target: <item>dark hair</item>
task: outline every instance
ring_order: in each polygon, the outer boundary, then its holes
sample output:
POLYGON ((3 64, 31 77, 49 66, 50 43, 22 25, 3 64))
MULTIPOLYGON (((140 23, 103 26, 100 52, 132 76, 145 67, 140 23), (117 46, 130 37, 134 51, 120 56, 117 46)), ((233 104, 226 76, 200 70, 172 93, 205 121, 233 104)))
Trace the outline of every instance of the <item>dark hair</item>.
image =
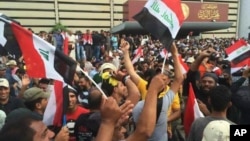
POLYGON ((49 84, 50 83, 50 79, 45 78, 41 78, 38 83, 41 84, 39 83, 45 84, 49 84))
POLYGON ((151 69, 149 69, 144 72, 144 76, 145 80, 146 78, 150 78, 154 76, 155 76, 156 73, 155 70, 151 69))
POLYGON ((89 93, 88 101, 89 105, 89 109, 93 109, 91 110, 96 109, 94 110, 100 109, 101 104, 102 100, 102 94, 100 92, 97 88, 94 88, 90 90, 89 93))
POLYGON ((26 73, 24 69, 20 68, 19 68, 16 70, 16 74, 19 74, 17 73, 21 74, 25 74, 26 73))
POLYGON ((108 97, 112 95, 114 88, 115 87, 110 84, 109 83, 109 79, 104 80, 103 78, 101 87, 104 92, 108 97))
POLYGON ((38 99, 28 102, 24 102, 25 106, 32 111, 34 111, 36 107, 36 104, 41 102, 42 100, 43 99, 45 98, 39 98, 38 99))
POLYGON ((232 96, 230 89, 229 89, 225 86, 223 85, 219 85, 221 86, 217 86, 211 89, 208 93, 210 97, 211 102, 211 106, 214 111, 218 111, 219 112, 223 111, 227 108, 228 104, 231 100, 231 94, 232 96))
POLYGON ((33 141, 33 136, 35 135, 35 131, 29 126, 33 123, 31 122, 41 121, 40 119, 34 116, 32 116, 28 115, 24 117, 17 120, 13 120, 9 122, 6 123, 3 127, 0 132, 0 140, 3 141, 33 141))
POLYGON ((79 79, 83 79, 88 82, 91 82, 87 76, 83 75, 79 77, 79 79))

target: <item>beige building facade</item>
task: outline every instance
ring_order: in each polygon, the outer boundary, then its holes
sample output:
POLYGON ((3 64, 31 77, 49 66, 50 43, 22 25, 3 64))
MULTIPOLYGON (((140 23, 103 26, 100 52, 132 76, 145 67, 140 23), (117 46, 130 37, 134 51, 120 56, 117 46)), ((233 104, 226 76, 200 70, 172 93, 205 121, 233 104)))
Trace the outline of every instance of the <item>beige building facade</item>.
MULTIPOLYGON (((124 13, 126 13, 126 10, 124 10, 124 4, 129 0, 19 0, 15 1, 7 0, 0 0, 0 12, 8 16, 13 18, 21 23, 24 27, 31 28, 36 32, 43 31, 50 31, 54 25, 58 22, 60 22, 68 28, 74 32, 78 30, 85 32, 87 29, 100 31, 101 30, 110 30, 114 26, 121 24, 124 20, 124 13)), ((204 2, 229 3, 228 20, 229 22, 233 22, 233 24, 230 28, 226 29, 202 33, 202 37, 210 37, 214 36, 221 37, 237 37, 238 6, 238 0, 190 0, 188 1, 204 2)))

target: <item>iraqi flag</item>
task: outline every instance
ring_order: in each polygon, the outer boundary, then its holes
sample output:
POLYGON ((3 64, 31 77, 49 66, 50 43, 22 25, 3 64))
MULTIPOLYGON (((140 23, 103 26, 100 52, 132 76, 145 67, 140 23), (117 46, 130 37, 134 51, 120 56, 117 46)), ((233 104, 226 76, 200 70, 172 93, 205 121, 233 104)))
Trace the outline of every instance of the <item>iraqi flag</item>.
POLYGON ((190 130, 192 124, 195 119, 202 117, 204 117, 203 113, 200 110, 195 96, 193 88, 191 82, 189 85, 189 93, 186 105, 186 107, 184 115, 184 128, 185 134, 187 137, 190 130))
POLYGON ((159 39, 167 49, 169 51, 171 46, 172 40, 177 36, 178 32, 181 27, 184 20, 184 17, 183 12, 181 8, 181 4, 180 0, 148 0, 144 7, 139 13, 134 16, 134 19, 138 21, 142 27, 153 35, 154 37, 159 39))
POLYGON ((0 13, 0 39, 1 49, 5 50, 9 55, 14 56, 17 61, 22 55, 25 62, 27 74, 31 77, 36 78, 48 78, 65 82, 68 84, 72 83, 77 63, 72 59, 64 54, 62 51, 58 50, 52 45, 38 36, 27 30, 18 24, 9 19, 3 17, 0 13), (11 43, 13 40, 14 44, 11 43))
POLYGON ((186 74, 187 73, 189 69, 188 65, 184 62, 180 54, 178 57, 178 58, 181 65, 181 68, 182 74, 186 74))
POLYGON ((165 56, 168 55, 168 50, 167 52, 166 48, 162 49, 162 51, 160 53, 161 57, 163 58, 167 57, 165 56))
POLYGON ((246 66, 250 66, 250 45, 246 43, 246 41, 242 39, 241 39, 235 43, 231 46, 226 49, 226 52, 228 56, 226 59, 231 62, 231 73, 237 72, 239 70, 246 66))
POLYGON ((51 97, 47 106, 45 114, 43 121, 48 125, 54 125, 58 126, 62 125, 63 114, 65 115, 66 110, 68 106, 68 97, 67 84, 72 85, 74 75, 76 67, 76 62, 69 57, 65 55, 62 51, 58 50, 53 46, 46 41, 37 36, 31 32, 25 29, 15 22, 0 15, 0 38, 1 48, 9 54, 18 58, 22 55, 25 62, 27 74, 33 78, 49 78, 55 80, 54 88, 51 92, 51 97), (17 46, 10 46, 6 45, 11 41, 15 41, 17 46))
POLYGON ((139 60, 142 55, 143 57, 143 50, 141 46, 139 48, 135 50, 135 56, 132 61, 132 65, 133 64, 137 62, 139 61, 137 60, 139 60))

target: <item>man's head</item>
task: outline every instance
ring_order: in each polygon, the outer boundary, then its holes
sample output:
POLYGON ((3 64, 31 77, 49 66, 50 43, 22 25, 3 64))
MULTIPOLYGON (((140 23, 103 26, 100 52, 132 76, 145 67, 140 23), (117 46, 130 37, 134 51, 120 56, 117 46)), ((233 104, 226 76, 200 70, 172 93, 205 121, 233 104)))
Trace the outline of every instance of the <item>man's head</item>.
POLYGON ((78 103, 77 98, 77 91, 73 89, 69 89, 69 94, 68 92, 69 98, 69 104, 68 111, 72 112, 75 111, 76 108, 78 103))
POLYGON ((142 67, 142 72, 146 72, 149 68, 149 63, 146 61, 144 61, 141 63, 142 67))
POLYGON ((115 99, 116 99, 117 103, 120 104, 124 98, 125 99, 127 96, 127 87, 125 86, 124 85, 121 81, 117 80, 110 72, 105 72, 104 74, 103 72, 102 79, 102 83, 101 87, 102 89, 108 97, 111 96, 115 99))
POLYGON ((21 78, 25 75, 26 71, 24 69, 20 68, 19 67, 16 71, 16 75, 20 78, 21 78))
POLYGON ((88 99, 89 107, 90 110, 100 110, 101 105, 103 100, 104 100, 102 93, 96 88, 94 88, 90 90, 88 99))
POLYGON ((9 97, 10 90, 9 85, 9 84, 8 80, 4 78, 0 78, 0 101, 6 101, 9 97))
POLYGON ((209 96, 209 101, 211 105, 213 111, 221 112, 225 111, 232 105, 231 100, 231 94, 232 96, 230 89, 229 90, 226 86, 220 85, 222 86, 216 86, 209 91, 208 93, 210 97, 209 96))
POLYGON ((106 72, 118 71, 116 70, 118 70, 116 66, 114 64, 110 63, 105 63, 103 64, 102 64, 99 70, 100 71, 100 75, 101 75, 106 72))
POLYGON ((166 86, 170 84, 171 80, 174 76, 174 72, 167 70, 168 69, 163 70, 163 72, 160 71, 162 70, 158 69, 157 69, 155 74, 151 76, 148 80, 148 83, 146 87, 148 90, 149 84, 150 86, 151 81, 154 77, 154 76, 158 74, 163 73, 165 78, 164 80, 166 81, 164 81, 166 86))
POLYGON ((79 78, 78 85, 79 86, 81 90, 86 90, 90 88, 92 84, 92 83, 89 79, 89 78, 85 76, 82 76, 79 78))
POLYGON ((6 123, 0 132, 0 140, 3 141, 45 141, 49 141, 53 138, 55 134, 47 128, 47 127, 38 117, 30 115, 27 115, 23 117, 16 120, 13 120, 6 123))
POLYGON ((27 89, 24 93, 23 100, 24 98, 24 102, 28 109, 32 110, 30 111, 35 111, 41 114, 43 114, 47 105, 49 96, 49 93, 45 92, 41 89, 36 87, 34 87, 27 89))
POLYGON ((38 87, 44 91, 45 93, 47 90, 48 86, 50 82, 50 79, 45 78, 41 78, 43 79, 40 79, 38 83, 38 87))
POLYGON ((218 76, 214 73, 213 73, 208 72, 204 74, 201 79, 201 88, 204 92, 208 92, 209 91, 217 85, 218 81, 218 76))
POLYGON ((4 64, 0 64, 0 77, 3 77, 5 75, 6 71, 6 65, 4 64))
POLYGON ((6 65, 12 69, 16 67, 17 66, 17 62, 15 60, 11 60, 7 62, 6 65))

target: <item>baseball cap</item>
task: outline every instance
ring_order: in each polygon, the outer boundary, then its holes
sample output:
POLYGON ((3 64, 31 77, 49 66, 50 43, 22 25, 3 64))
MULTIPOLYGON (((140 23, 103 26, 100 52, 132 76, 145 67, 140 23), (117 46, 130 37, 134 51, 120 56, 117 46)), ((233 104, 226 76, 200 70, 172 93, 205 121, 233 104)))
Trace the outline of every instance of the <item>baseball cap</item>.
POLYGON ((203 132, 203 136, 202 141, 215 141, 213 140, 229 141, 230 139, 230 123, 224 120, 217 120, 213 121, 209 122, 209 123, 205 128, 203 132))
POLYGON ((24 94, 23 98, 25 102, 30 102, 35 100, 39 98, 49 98, 49 93, 45 92, 41 89, 36 87, 34 87, 27 89, 24 93, 24 94))
POLYGON ((110 69, 114 71, 115 71, 119 70, 117 68, 114 64, 110 63, 106 63, 102 64, 102 65, 99 70, 100 70, 100 75, 102 75, 102 74, 105 69, 110 69))
POLYGON ((7 87, 9 87, 9 83, 7 79, 3 78, 0 78, 0 86, 7 87))
POLYGON ((0 71, 6 70, 6 65, 4 64, 0 64, 0 71))
POLYGON ((6 63, 7 66, 12 65, 17 65, 16 61, 15 60, 11 60, 6 63))

